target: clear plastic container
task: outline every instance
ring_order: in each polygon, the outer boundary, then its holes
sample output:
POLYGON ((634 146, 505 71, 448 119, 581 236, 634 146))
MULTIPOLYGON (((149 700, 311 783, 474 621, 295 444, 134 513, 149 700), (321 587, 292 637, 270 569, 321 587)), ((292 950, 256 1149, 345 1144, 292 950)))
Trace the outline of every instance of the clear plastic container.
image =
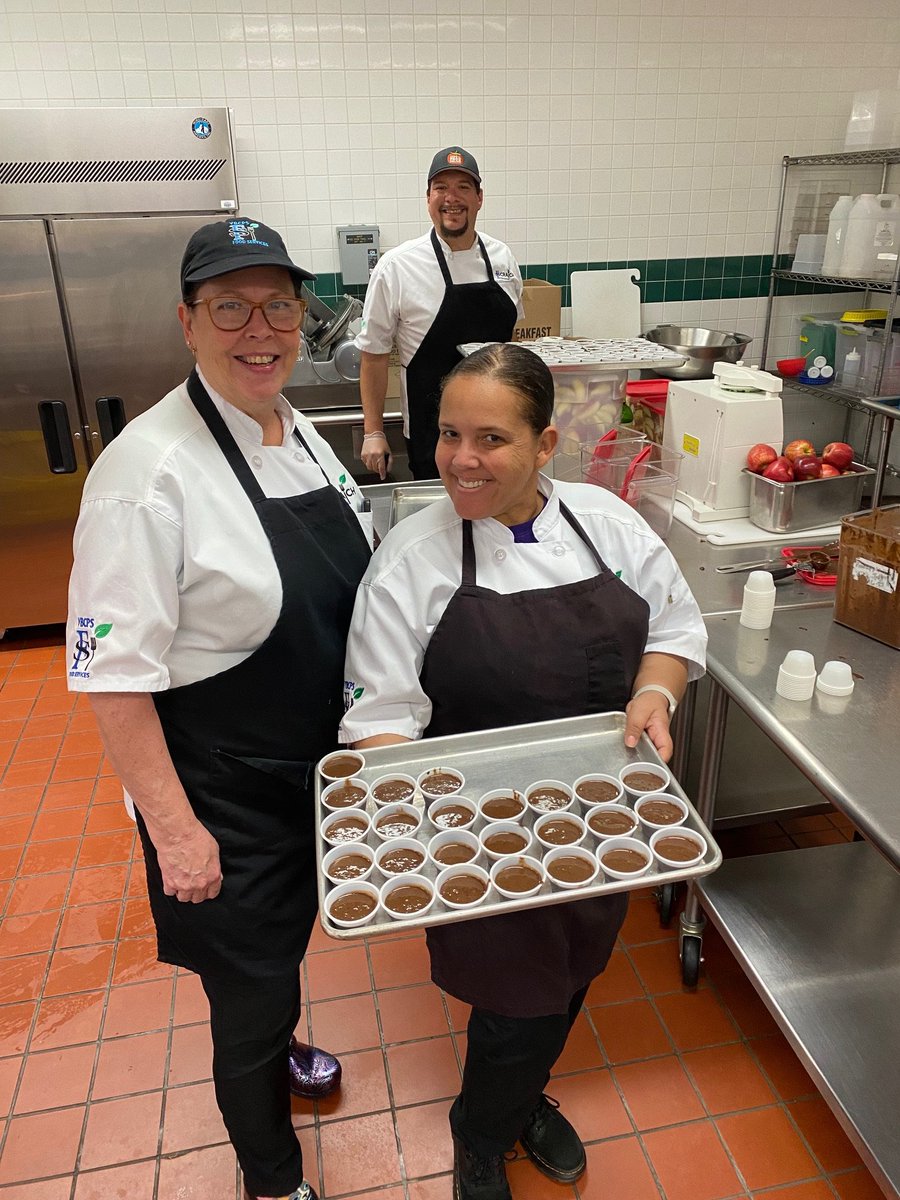
POLYGON ((582 443, 596 444, 600 437, 619 422, 628 370, 606 370, 594 364, 574 365, 548 365, 554 384, 555 399, 553 420, 559 432, 559 442, 556 454, 548 465, 548 473, 559 480, 576 481, 580 479, 580 449, 582 443))
POLYGON ((583 481, 598 485, 621 496, 644 518, 659 537, 666 538, 672 525, 675 500, 683 453, 673 448, 663 447, 652 443, 649 457, 637 466, 626 488, 626 477, 639 447, 635 442, 626 454, 598 460, 582 454, 583 481))

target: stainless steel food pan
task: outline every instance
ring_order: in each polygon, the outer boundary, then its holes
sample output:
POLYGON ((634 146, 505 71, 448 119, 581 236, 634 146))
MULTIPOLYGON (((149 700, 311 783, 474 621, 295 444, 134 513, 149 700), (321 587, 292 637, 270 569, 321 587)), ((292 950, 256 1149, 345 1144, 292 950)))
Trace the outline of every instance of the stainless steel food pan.
MULTIPOLYGON (((624 746, 624 713, 607 713, 469 733, 365 750, 366 765, 358 776, 369 782, 392 770, 416 777, 429 766, 453 767, 463 772, 467 782, 461 794, 476 801, 489 789, 509 786, 523 792, 531 783, 552 777, 570 785, 583 774, 598 772, 615 775, 630 762, 662 762, 646 735, 632 751, 624 746)), ((545 882, 539 894, 529 899, 507 900, 491 890, 482 904, 472 910, 450 910, 437 899, 425 917, 394 921, 378 911, 368 924, 351 929, 338 928, 326 919, 324 901, 332 886, 322 872, 322 858, 329 848, 320 836, 317 840, 319 902, 322 925, 330 936, 343 939, 485 917, 494 914, 573 901, 599 895, 646 888, 708 874, 720 866, 721 852, 679 785, 674 780, 668 791, 686 801, 689 813, 684 827, 703 834, 709 850, 700 865, 676 870, 653 866, 648 873, 632 881, 609 881, 571 890, 559 890, 545 882)), ((316 803, 318 821, 327 814, 319 798, 326 783, 317 772, 316 803)), ((434 832, 425 815, 417 839, 425 846, 434 832)), ((537 841, 528 852, 540 858, 544 853, 537 841)), ((422 871, 432 879, 437 873, 428 861, 422 871)), ((534 817, 528 811, 522 823, 530 828, 534 817)), ((414 804, 422 809, 424 801, 418 792, 414 804)), ((376 848, 379 840, 372 834, 368 844, 376 848)), ((648 843, 642 831, 633 835, 648 843)), ((381 882, 373 873, 371 882, 381 882)))
POLYGON ((859 509, 866 480, 876 472, 859 463, 852 463, 853 474, 837 476, 832 478, 780 483, 744 469, 750 483, 749 518, 754 525, 773 533, 790 533, 839 523, 842 517, 859 509))

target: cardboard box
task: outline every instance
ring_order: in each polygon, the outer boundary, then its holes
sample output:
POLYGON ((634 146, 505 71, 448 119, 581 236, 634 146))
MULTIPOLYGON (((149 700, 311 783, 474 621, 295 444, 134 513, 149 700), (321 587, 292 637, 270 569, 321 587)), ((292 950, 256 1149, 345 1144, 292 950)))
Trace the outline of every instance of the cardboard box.
POLYGON ((532 340, 547 336, 560 336, 561 323, 561 288, 540 279, 527 279, 523 279, 523 297, 524 317, 515 323, 511 340, 516 341, 532 340))
POLYGON ((895 648, 900 648, 900 504, 852 514, 842 519, 837 585, 834 617, 837 622, 895 648))

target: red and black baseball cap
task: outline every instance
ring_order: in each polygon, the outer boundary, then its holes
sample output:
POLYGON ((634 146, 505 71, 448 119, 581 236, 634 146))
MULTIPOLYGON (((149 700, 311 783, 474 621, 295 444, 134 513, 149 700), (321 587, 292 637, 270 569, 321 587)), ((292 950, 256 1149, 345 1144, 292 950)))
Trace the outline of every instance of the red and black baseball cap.
POLYGON ((286 268, 297 283, 317 278, 314 274, 296 265, 288 255, 282 237, 274 230, 248 216, 207 224, 196 230, 189 240, 182 259, 180 279, 183 297, 189 285, 199 283, 242 268, 258 266, 273 266, 286 268))
POLYGON ((429 184, 434 177, 445 170, 455 170, 463 172, 471 176, 480 187, 481 183, 481 177, 476 160, 470 153, 458 146, 451 146, 439 151, 433 158, 427 178, 429 184))

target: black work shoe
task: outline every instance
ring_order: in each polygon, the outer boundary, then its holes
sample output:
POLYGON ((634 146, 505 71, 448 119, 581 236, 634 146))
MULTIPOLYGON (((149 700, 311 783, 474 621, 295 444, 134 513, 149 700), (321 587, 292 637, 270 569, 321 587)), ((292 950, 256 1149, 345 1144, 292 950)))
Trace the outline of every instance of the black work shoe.
POLYGON ((502 1155, 482 1158, 470 1152, 458 1138, 454 1137, 453 1200, 512 1200, 506 1174, 506 1158, 502 1155))
POLYGON ((583 1143, 569 1121, 558 1111, 560 1103, 543 1094, 528 1119, 519 1139, 526 1152, 540 1171, 555 1181, 570 1183, 578 1179, 586 1169, 586 1157, 583 1143))

